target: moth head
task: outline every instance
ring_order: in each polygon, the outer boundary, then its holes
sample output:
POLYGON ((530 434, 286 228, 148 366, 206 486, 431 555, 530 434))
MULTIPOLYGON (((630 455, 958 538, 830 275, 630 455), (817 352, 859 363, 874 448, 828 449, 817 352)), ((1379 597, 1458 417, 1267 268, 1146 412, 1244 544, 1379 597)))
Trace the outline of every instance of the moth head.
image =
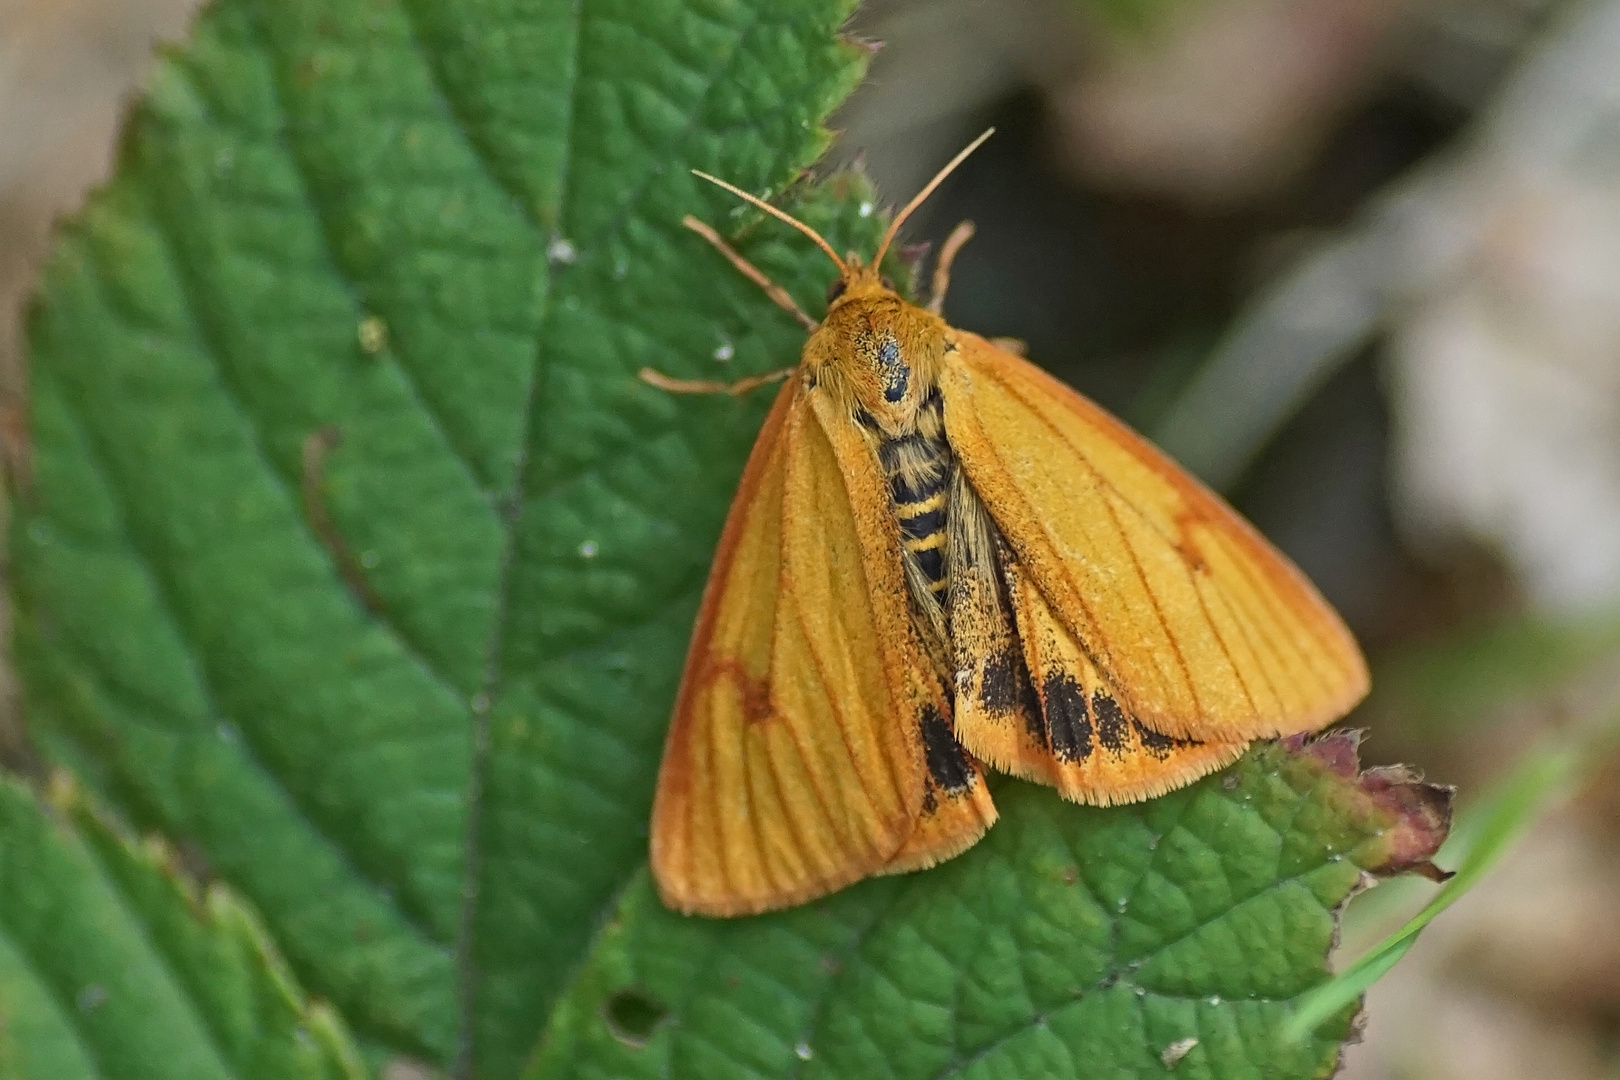
POLYGON ((904 222, 965 159, 994 133, 992 128, 985 131, 944 166, 892 220, 875 254, 869 262, 863 260, 854 252, 840 257, 828 241, 808 225, 758 197, 713 176, 693 169, 694 174, 717 185, 803 233, 819 246, 838 268, 839 275, 828 288, 827 309, 829 315, 848 304, 883 296, 900 299, 892 281, 881 272, 882 262, 904 222))

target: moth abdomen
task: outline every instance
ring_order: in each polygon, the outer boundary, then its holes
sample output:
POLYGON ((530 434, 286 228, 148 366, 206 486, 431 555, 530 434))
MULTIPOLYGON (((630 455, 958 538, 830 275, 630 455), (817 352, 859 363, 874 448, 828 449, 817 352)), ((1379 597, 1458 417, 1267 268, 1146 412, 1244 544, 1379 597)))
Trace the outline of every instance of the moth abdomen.
POLYGON ((948 584, 947 560, 950 488, 955 472, 954 457, 943 432, 941 401, 937 391, 924 400, 919 412, 917 429, 904 435, 884 440, 878 444, 878 455, 888 481, 892 508, 900 526, 904 556, 921 571, 929 597, 941 598, 948 584))
POLYGON ((947 521, 945 485, 942 481, 938 490, 925 498, 913 501, 901 501, 896 497, 894 508, 901 527, 903 548, 916 562, 927 579, 930 591, 937 596, 947 585, 946 561, 947 521))

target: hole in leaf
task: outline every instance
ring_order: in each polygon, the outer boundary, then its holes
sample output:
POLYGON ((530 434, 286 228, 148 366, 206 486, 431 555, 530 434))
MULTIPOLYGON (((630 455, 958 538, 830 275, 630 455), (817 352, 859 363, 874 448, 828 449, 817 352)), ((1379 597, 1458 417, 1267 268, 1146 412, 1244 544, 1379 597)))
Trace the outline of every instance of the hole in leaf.
POLYGON ((658 1001, 635 989, 625 989, 617 992, 607 999, 603 1008, 603 1015, 609 1029, 616 1039, 638 1050, 649 1040, 660 1022, 667 1016, 668 1010, 658 1001))

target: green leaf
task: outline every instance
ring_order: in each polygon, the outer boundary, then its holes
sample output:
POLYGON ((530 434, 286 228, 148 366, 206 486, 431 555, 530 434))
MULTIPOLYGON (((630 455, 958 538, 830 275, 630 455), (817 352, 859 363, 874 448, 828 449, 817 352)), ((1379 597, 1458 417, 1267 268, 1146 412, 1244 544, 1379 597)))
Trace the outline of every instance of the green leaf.
MULTIPOLYGON (((514 1076, 596 926, 643 862, 652 778, 692 614, 724 511, 769 394, 740 401, 675 398, 637 380, 640 367, 709 378, 779 368, 796 357, 803 332, 679 222, 692 212, 732 232, 756 216, 687 172, 697 166, 758 192, 786 185, 829 141, 820 121, 858 81, 866 54, 837 37, 853 0, 219 0, 200 17, 188 46, 162 61, 124 133, 116 176, 61 233, 30 322, 32 483, 19 486, 11 539, 18 661, 35 738, 134 822, 192 845, 259 910, 299 976, 373 1043, 441 1063, 469 1055, 485 1079, 514 1076)), ((833 271, 826 259, 775 223, 748 236, 745 249, 814 310, 833 271)), ((811 215, 840 244, 869 251, 881 218, 845 181, 811 215)))
POLYGON ((1010 781, 996 790, 1003 819, 969 852, 928 873, 869 881, 819 903, 762 918, 720 921, 682 918, 665 911, 644 879, 631 887, 570 995, 560 1005, 528 1080, 593 1080, 611 1077, 1150 1077, 1261 1078, 1318 1077, 1332 1071, 1355 1009, 1347 1003, 1310 1039, 1291 1043, 1278 1037, 1299 996, 1324 981, 1337 910, 1369 871, 1397 870, 1431 854, 1440 837, 1402 799, 1443 807, 1444 794, 1420 785, 1353 780, 1353 737, 1336 735, 1301 752, 1282 744, 1262 748, 1226 773, 1146 804, 1102 810, 1066 804, 1048 790, 1010 781), (1420 846, 1410 844, 1412 829, 1426 829, 1420 846))
POLYGON ((19 783, 0 780, 0 1016, 0 1076, 69 1080, 80 1077, 360 1080, 365 1074, 339 1020, 325 1007, 306 1002, 254 917, 224 887, 198 892, 176 872, 176 854, 161 844, 135 845, 112 830, 69 786, 60 786, 49 809, 19 783))

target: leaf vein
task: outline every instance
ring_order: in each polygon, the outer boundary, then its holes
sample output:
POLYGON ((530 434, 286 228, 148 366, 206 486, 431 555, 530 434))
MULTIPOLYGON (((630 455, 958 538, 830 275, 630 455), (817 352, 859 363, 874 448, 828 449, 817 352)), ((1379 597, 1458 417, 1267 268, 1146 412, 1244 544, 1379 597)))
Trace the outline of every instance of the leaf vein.
MULTIPOLYGON (((106 454, 91 434, 92 428, 85 422, 84 407, 64 385, 60 396, 68 416, 87 451, 86 460, 100 478, 116 506, 120 531, 129 541, 127 548, 170 622, 176 639, 185 646, 208 717, 218 723, 226 717, 217 704, 214 681, 207 662, 208 655, 184 620, 174 586, 160 568, 162 564, 129 516, 126 488, 107 465, 106 454)), ((276 786, 290 807, 308 824, 379 898, 395 893, 394 887, 365 873, 353 855, 304 803, 294 788, 277 772, 269 767, 253 742, 256 733, 250 726, 237 724, 242 737, 237 744, 276 786)), ((426 927, 396 902, 391 903, 403 922, 424 941, 436 941, 426 927)), ((112 685, 98 675, 96 682, 105 689, 112 685)))

